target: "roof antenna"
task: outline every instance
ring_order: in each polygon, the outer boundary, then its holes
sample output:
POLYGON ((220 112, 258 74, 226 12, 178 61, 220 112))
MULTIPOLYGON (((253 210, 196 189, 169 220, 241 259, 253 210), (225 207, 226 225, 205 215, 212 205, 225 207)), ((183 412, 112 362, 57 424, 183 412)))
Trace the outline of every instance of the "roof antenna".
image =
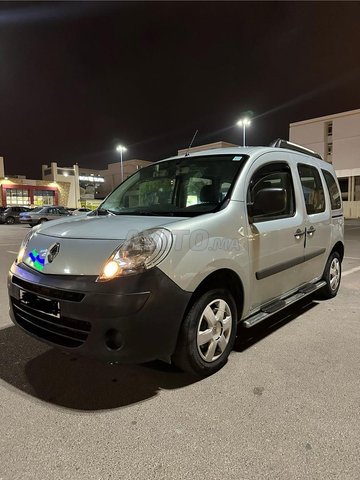
POLYGON ((189 156, 189 153, 195 139, 198 133, 198 129, 197 129, 194 134, 189 146, 185 154, 185 157, 189 156))

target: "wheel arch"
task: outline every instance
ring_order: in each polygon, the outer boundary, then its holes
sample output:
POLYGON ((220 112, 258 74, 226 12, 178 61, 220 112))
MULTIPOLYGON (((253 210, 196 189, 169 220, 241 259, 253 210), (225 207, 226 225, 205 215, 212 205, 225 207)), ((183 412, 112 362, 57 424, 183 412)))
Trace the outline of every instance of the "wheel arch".
POLYGON ((237 308, 238 320, 241 318, 244 306, 244 289, 243 284, 238 274, 231 269, 223 268, 209 274, 198 286, 193 293, 191 297, 187 308, 185 314, 188 312, 196 300, 205 292, 217 288, 227 288, 233 297, 237 308))
POLYGON ((344 256, 344 244, 340 241, 338 241, 334 246, 331 251, 330 255, 335 251, 339 253, 341 261, 343 260, 344 256))

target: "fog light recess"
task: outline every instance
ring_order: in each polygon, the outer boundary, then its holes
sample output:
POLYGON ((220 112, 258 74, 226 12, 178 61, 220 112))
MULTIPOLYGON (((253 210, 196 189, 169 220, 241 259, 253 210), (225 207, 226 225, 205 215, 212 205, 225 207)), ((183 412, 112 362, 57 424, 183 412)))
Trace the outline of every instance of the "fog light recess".
POLYGON ((111 329, 106 332, 105 337, 105 344, 108 350, 115 351, 117 351, 121 349, 123 345, 122 336, 121 338, 120 332, 115 329, 111 329))

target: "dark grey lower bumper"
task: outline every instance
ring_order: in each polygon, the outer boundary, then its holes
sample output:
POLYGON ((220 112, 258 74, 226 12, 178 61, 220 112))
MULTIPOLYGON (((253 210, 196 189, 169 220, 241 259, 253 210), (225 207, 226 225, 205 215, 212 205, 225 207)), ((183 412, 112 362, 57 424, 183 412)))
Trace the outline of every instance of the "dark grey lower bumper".
POLYGON ((13 321, 29 334, 52 345, 80 355, 96 357, 109 362, 126 362, 137 363, 152 360, 156 358, 169 359, 175 348, 178 333, 191 293, 182 290, 160 270, 155 268, 144 273, 101 283, 95 283, 96 277, 46 275, 35 271, 22 264, 18 266, 13 264, 9 273, 8 286, 10 301, 10 314, 13 321), (20 290, 30 297, 31 302, 27 303, 20 299, 20 290), (50 311, 48 305, 60 308, 60 312, 50 311))

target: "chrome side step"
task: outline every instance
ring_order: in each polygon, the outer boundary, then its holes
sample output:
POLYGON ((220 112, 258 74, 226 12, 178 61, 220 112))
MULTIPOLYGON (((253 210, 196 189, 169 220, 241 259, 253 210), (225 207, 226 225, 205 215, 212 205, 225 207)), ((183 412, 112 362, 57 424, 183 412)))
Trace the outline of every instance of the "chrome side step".
POLYGON ((290 305, 296 302, 326 285, 326 281, 319 281, 312 284, 307 284, 303 286, 294 294, 285 299, 278 300, 274 302, 268 304, 262 307, 260 311, 243 321, 242 323, 246 328, 250 328, 266 319, 290 305))

